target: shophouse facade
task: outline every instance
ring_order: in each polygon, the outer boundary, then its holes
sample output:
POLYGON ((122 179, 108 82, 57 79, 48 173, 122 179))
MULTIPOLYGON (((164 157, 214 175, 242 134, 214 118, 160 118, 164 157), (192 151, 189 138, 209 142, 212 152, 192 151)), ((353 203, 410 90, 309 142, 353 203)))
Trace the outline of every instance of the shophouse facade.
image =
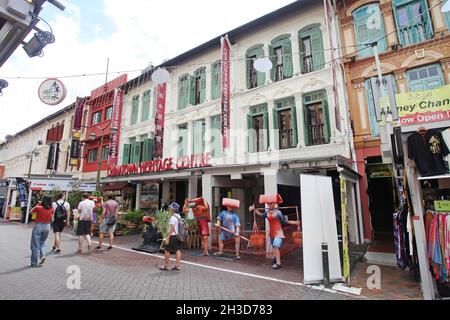
MULTIPOLYGON (((441 12, 442 1, 434 0, 385 0, 377 1, 355 0, 337 1, 340 20, 342 45, 346 57, 345 70, 347 87, 359 174, 363 177, 360 184, 360 189, 364 226, 364 239, 371 241, 387 240, 389 244, 389 250, 393 250, 392 214, 399 203, 395 193, 395 174, 391 141, 392 127, 400 126, 403 133, 414 132, 423 124, 409 124, 403 122, 392 98, 399 94, 426 91, 432 94, 434 90, 450 85, 450 13, 441 12), (383 81, 384 93, 381 92, 377 71, 374 50, 369 43, 377 43, 383 81), (387 126, 383 120, 386 114, 388 121, 387 126)), ((449 120, 426 123, 427 128, 442 128, 449 125, 449 120)))
MULTIPOLYGON (((216 38, 158 66, 170 70, 170 80, 166 83, 163 155, 150 165, 133 158, 134 153, 128 149, 139 150, 133 144, 145 140, 133 137, 147 134, 151 138, 153 131, 152 124, 141 131, 135 121, 141 116, 131 111, 140 109, 133 101, 147 90, 158 91, 152 83, 128 91, 125 101, 131 108, 124 108, 122 127, 133 125, 123 137, 119 160, 123 165, 111 169, 105 182, 112 183, 127 182, 141 183, 149 181, 160 185, 160 204, 175 201, 182 204, 186 198, 202 196, 212 205, 213 220, 221 209, 221 198, 228 197, 239 199, 242 203, 239 213, 245 230, 250 230, 252 221, 247 209, 250 204, 258 203, 259 194, 279 192, 283 197, 286 205, 300 206, 300 173, 328 175, 339 185, 339 166, 350 179, 351 209, 352 241, 359 242, 358 219, 354 194, 354 183, 359 177, 352 171, 351 150, 343 81, 332 81, 342 76, 342 69, 337 65, 335 78, 330 62, 332 57, 330 46, 337 47, 338 36, 335 16, 331 12, 328 26, 323 2, 304 1, 294 3, 226 33, 231 43, 231 61, 230 146, 224 151, 222 147, 221 66, 221 37, 216 38), (257 72, 253 61, 266 56, 272 57, 273 69, 267 72, 257 72)), ((334 198, 339 202, 339 187, 334 198)))
MULTIPOLYGON (((88 107, 87 119, 85 125, 86 131, 85 138, 82 142, 84 147, 82 152, 83 156, 83 166, 82 164, 83 179, 87 182, 95 181, 97 176, 99 157, 101 157, 101 177, 106 177, 107 171, 109 167, 109 150, 112 126, 111 126, 113 114, 113 105, 116 89, 127 81, 127 75, 122 75, 97 88, 92 91, 90 96, 86 103, 88 107)), ((120 132, 120 127, 116 127, 117 131, 120 132)))

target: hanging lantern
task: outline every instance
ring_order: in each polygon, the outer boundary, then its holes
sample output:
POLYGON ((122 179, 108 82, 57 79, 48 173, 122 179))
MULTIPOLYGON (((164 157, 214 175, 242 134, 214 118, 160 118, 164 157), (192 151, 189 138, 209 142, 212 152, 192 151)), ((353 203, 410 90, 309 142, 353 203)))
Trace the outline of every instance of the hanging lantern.
POLYGON ((257 71, 262 72, 266 72, 270 71, 273 67, 273 65, 269 58, 260 58, 254 61, 254 67, 257 71))
POLYGON ((169 80, 170 76, 169 72, 165 69, 162 69, 160 68, 153 72, 151 77, 153 82, 154 82, 159 85, 162 84, 166 83, 169 80))

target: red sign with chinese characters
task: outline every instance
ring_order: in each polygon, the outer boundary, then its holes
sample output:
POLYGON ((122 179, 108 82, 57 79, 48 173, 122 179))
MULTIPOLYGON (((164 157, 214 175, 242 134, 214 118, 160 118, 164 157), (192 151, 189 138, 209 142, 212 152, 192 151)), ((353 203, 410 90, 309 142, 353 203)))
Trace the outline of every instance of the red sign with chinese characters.
POLYGON ((166 99, 166 83, 157 86, 157 102, 155 122, 155 147, 154 158, 162 158, 163 154, 164 127, 166 99))
POLYGON ((116 89, 113 104, 113 112, 111 121, 111 128, 115 128, 117 131, 111 130, 109 151, 110 149, 109 166, 116 166, 118 161, 118 149, 120 137, 120 132, 119 127, 120 129, 122 111, 123 101, 123 89, 116 89))
POLYGON ((77 131, 81 131, 82 123, 83 111, 85 99, 77 97, 75 107, 75 113, 74 117, 73 130, 77 131))
POLYGON ((224 150, 228 148, 230 144, 230 80, 230 51, 231 47, 227 36, 221 38, 221 46, 222 56, 221 60, 222 74, 222 99, 221 103, 222 107, 222 142, 224 150))
POLYGON ((108 176, 112 177, 142 174, 150 173, 165 172, 171 171, 207 167, 211 167, 211 153, 204 154, 200 154, 180 157, 175 162, 173 157, 158 160, 154 160, 140 163, 116 166, 111 166, 108 171, 108 176))

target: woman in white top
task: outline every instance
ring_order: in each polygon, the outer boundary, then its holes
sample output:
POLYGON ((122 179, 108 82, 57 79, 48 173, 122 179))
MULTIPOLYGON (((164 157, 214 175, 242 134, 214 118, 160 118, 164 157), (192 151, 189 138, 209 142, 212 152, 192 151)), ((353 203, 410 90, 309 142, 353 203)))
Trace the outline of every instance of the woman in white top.
POLYGON ((178 237, 179 231, 179 224, 182 218, 179 213, 180 209, 180 205, 175 202, 169 205, 169 211, 173 213, 170 219, 170 226, 168 232, 163 240, 163 244, 165 245, 165 256, 164 265, 157 267, 161 270, 169 270, 169 263, 171 254, 176 254, 176 263, 172 270, 180 271, 181 249, 181 242, 178 237))

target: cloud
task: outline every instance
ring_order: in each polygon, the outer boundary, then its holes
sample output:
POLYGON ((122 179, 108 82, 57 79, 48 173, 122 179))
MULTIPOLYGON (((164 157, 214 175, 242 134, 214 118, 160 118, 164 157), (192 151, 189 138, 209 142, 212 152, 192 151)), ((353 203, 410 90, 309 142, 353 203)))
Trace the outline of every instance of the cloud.
MULTIPOLYGON (((269 1, 253 0, 230 0, 226 2, 206 0, 186 1, 164 0, 139 0, 127 1, 125 6, 123 0, 104 0, 100 9, 104 16, 87 28, 87 32, 81 27, 90 12, 89 2, 65 1, 66 9, 63 13, 52 6, 46 4, 41 14, 51 16, 48 22, 51 26, 56 38, 56 42, 45 47, 43 58, 29 58, 20 46, 0 70, 0 78, 16 76, 25 77, 75 75, 79 75, 105 72, 107 58, 111 59, 109 71, 143 70, 151 60, 156 65, 232 29, 294 1, 291 0, 273 0, 269 1), (115 26, 114 30, 106 30, 101 22, 108 18, 115 26)), ((37 95, 38 88, 43 79, 32 80, 8 79, 9 85, 0 99, 0 139, 6 134, 13 134, 38 121, 44 117, 74 102, 77 96, 88 96, 92 90, 104 83, 106 75, 87 77, 61 78, 68 90, 67 98, 61 105, 52 107, 42 104, 37 95)), ((40 29, 49 30, 45 23, 39 23, 40 29)), ((129 73, 129 79, 137 76, 139 71, 129 73)), ((119 75, 112 73, 109 79, 119 75)))

